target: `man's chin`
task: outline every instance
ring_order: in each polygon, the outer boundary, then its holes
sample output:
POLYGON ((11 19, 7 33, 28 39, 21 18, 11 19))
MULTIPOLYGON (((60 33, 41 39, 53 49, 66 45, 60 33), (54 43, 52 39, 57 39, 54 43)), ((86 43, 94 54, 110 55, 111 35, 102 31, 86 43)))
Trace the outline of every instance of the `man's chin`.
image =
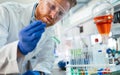
POLYGON ((46 22, 48 28, 49 27, 54 25, 54 23, 46 22))
POLYGON ((53 26, 55 24, 47 24, 47 27, 53 26))
POLYGON ((43 22, 47 24, 47 27, 53 26, 55 24, 53 23, 47 22, 43 19, 41 19, 43 22))

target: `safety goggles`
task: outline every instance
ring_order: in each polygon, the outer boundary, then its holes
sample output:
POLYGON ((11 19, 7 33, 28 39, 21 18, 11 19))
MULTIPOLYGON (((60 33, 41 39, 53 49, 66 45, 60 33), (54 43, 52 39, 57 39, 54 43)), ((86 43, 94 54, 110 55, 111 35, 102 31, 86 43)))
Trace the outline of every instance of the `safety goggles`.
POLYGON ((46 5, 49 9, 49 10, 57 12, 57 16, 58 18, 62 18, 68 11, 64 9, 62 5, 61 5, 55 0, 45 0, 46 4, 46 5))

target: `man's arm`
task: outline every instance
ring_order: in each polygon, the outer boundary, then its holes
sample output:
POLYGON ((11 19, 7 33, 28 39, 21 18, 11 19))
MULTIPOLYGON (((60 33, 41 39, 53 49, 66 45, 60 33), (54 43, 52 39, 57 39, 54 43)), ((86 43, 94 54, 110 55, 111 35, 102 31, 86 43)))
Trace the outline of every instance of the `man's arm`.
MULTIPOLYGON (((32 63, 33 67, 32 65, 33 70, 28 71, 23 74, 24 75, 36 75, 39 73, 41 75, 50 74, 54 63, 55 58, 54 55, 54 44, 55 44, 53 40, 50 38, 49 39, 45 38, 48 40, 44 40, 44 45, 43 43, 41 47, 41 42, 39 42, 37 47, 35 51, 39 50, 37 49, 42 49, 38 51, 40 52, 36 55, 35 61, 34 59, 35 63, 37 60, 37 63, 35 64, 32 63), (35 74, 36 72, 37 74, 35 74)), ((45 37, 47 37, 46 35, 45 37)))
POLYGON ((17 73, 19 73, 18 65, 17 58, 17 47, 18 41, 12 43, 10 43, 6 45, 4 45, 4 46, 0 48, 0 74, 4 74, 2 75, 6 74, 17 73))
MULTIPOLYGON (((35 64, 36 66, 33 67, 33 70, 37 71, 44 72, 44 73, 50 74, 51 73, 52 67, 53 67, 54 61, 55 60, 55 57, 54 57, 54 44, 56 43, 51 39, 51 37, 48 36, 44 36, 47 37, 46 39, 48 40, 43 41, 45 42, 42 46, 40 44, 37 46, 38 48, 37 49, 42 49, 40 51, 36 57, 37 59, 36 60, 38 60, 37 64, 35 64), (47 39, 48 37, 49 39, 47 39), (40 48, 39 48, 40 47, 40 48)), ((49 34, 49 33, 48 33, 49 34)))
POLYGON ((0 6, 0 74, 2 74, 3 75, 3 74, 18 73, 19 72, 17 64, 17 51, 16 53, 17 49, 17 43, 19 42, 15 41, 17 42, 11 42, 13 43, 6 44, 7 42, 9 32, 8 31, 9 27, 9 23, 10 19, 9 21, 10 17, 9 19, 9 13, 7 9, 8 8, 6 8, 1 5, 0 6), (8 69, 9 68, 11 69, 8 69))
POLYGON ((17 47, 17 58, 18 58, 24 57, 23 53, 22 55, 19 49, 17 47))

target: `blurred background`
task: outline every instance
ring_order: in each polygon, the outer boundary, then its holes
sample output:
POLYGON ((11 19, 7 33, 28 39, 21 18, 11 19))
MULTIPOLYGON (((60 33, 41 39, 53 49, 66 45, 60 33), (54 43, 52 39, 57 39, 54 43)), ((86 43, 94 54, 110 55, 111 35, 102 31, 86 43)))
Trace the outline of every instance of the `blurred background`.
MULTIPOLYGON (((101 1, 105 1, 103 0, 77 0, 77 6, 76 6, 61 20, 55 25, 55 33, 56 33, 54 38, 55 38, 56 45, 55 54, 56 60, 54 64, 53 75, 80 75, 79 72, 83 72, 79 69, 86 71, 92 71, 89 75, 93 75, 91 73, 97 73, 97 71, 103 69, 103 68, 108 70, 109 69, 111 69, 111 72, 114 71, 120 70, 120 0, 106 0, 109 1, 113 6, 114 10, 113 14, 117 16, 114 18, 109 36, 109 42, 107 46, 105 46, 102 44, 101 43, 101 37, 97 30, 97 29, 93 20, 92 9, 97 2, 101 1), (92 64, 96 64, 96 66, 94 68, 92 64), (107 65, 113 65, 111 66, 107 66, 107 69, 106 66, 107 65), (100 67, 99 64, 102 64, 100 67), (114 64, 114 68, 113 66, 114 64), (97 65, 97 69, 96 67, 97 65), (66 69, 67 67, 67 71, 66 69), (115 56, 117 57, 114 57, 115 56)), ((25 4, 37 2, 37 0, 0 0, 0 3, 4 2, 13 1, 25 4)), ((120 74, 116 74, 116 75, 120 75, 120 74)), ((102 8, 101 6, 100 8, 102 8)), ((85 74, 87 75, 89 74, 85 74)))
POLYGON ((13 1, 23 3, 29 3, 37 1, 35 0, 0 0, 0 3, 4 2, 13 1))

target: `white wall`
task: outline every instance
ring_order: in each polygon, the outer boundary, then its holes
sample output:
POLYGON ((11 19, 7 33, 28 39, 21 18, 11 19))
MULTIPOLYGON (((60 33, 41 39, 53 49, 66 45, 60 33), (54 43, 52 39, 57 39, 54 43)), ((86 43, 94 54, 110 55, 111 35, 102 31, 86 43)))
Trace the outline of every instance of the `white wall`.
POLYGON ((9 1, 13 1, 23 3, 29 3, 37 1, 38 0, 0 0, 0 3, 9 1))

